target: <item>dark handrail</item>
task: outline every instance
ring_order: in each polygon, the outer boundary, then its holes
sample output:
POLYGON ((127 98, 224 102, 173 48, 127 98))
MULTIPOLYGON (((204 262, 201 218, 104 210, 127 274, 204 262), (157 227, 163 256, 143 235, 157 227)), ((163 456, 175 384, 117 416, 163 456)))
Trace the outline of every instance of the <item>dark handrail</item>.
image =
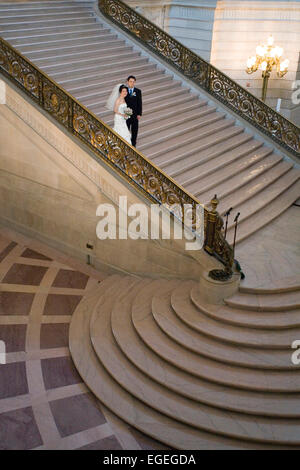
MULTIPOLYGON (((174 203, 182 209, 180 217, 184 224, 184 205, 191 204, 195 212, 200 202, 137 150, 129 144, 65 90, 0 36, 0 72, 14 83, 42 108, 74 136, 90 148, 96 156, 107 164, 150 200, 159 204, 164 204, 172 210, 174 203)), ((209 211, 204 207, 204 221, 205 241, 204 248, 219 259, 230 269, 233 261, 232 248, 225 240, 220 227, 208 233, 207 226, 209 211)))
POLYGON ((300 128, 260 100, 225 74, 190 50, 161 29, 120 0, 98 0, 99 8, 104 15, 124 30, 133 36, 199 86, 264 133, 282 147, 300 158, 300 128))

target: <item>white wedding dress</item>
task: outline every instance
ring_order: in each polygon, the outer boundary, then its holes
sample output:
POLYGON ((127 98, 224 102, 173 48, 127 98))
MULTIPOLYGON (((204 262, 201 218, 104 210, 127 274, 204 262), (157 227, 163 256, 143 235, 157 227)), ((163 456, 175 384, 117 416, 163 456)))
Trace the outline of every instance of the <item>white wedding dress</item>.
MULTIPOLYGON (((127 126, 126 121, 123 116, 118 115, 120 114, 115 114, 114 117, 114 125, 113 130, 118 133, 121 137, 131 144, 131 134, 127 126)), ((124 114, 124 110, 126 109, 127 105, 126 103, 123 103, 119 105, 118 112, 122 114, 124 114)))

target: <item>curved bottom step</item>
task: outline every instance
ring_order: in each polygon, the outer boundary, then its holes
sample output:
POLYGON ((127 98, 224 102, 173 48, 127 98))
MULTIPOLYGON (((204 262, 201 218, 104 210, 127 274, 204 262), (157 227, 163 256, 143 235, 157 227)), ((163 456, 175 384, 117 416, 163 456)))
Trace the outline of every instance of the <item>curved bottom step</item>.
POLYGON ((104 405, 129 424, 146 434, 167 445, 177 449, 206 450, 262 449, 278 449, 287 447, 250 443, 215 435, 194 429, 167 417, 162 415, 132 396, 121 387, 117 383, 105 369, 98 359, 93 349, 89 334, 90 323, 92 312, 96 306, 101 295, 109 292, 110 285, 104 280, 100 287, 87 297, 73 315, 70 327, 70 349, 75 365, 86 384, 96 396, 104 405))

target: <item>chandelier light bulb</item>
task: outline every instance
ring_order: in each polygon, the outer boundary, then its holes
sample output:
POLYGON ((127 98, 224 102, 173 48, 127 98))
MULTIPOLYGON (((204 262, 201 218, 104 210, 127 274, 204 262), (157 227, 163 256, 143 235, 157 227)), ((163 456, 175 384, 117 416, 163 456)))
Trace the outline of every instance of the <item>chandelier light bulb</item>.
POLYGON ((289 64, 289 60, 287 59, 285 59, 282 63, 281 61, 280 67, 280 71, 284 71, 287 70, 289 64))
POLYGON ((280 58, 283 54, 283 48, 281 47, 277 47, 277 56, 280 58))
POLYGON ((250 57, 249 57, 247 61, 247 67, 250 68, 254 66, 252 65, 254 65, 256 61, 256 57, 254 56, 250 57))
POLYGON ((271 34, 268 38, 267 42, 268 46, 272 46, 274 43, 274 39, 272 35, 271 34))
POLYGON ((263 57, 265 54, 265 49, 262 45, 258 45, 260 46, 257 46, 256 51, 257 55, 263 57))
POLYGON ((261 64, 261 68, 264 72, 267 68, 267 64, 268 66, 267 61, 263 61, 261 64))

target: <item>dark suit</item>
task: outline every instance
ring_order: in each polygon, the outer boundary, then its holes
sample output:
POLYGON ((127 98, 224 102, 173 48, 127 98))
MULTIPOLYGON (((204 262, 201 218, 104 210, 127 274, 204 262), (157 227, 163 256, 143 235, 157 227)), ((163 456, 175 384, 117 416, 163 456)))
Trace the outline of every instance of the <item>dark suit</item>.
POLYGON ((133 147, 136 147, 136 143, 138 131, 139 123, 137 116, 142 116, 142 94, 140 89, 134 87, 132 96, 129 93, 129 88, 128 90, 128 94, 125 98, 125 101, 128 107, 132 109, 133 113, 131 117, 126 121, 129 130, 130 130, 132 135, 131 139, 133 147))

